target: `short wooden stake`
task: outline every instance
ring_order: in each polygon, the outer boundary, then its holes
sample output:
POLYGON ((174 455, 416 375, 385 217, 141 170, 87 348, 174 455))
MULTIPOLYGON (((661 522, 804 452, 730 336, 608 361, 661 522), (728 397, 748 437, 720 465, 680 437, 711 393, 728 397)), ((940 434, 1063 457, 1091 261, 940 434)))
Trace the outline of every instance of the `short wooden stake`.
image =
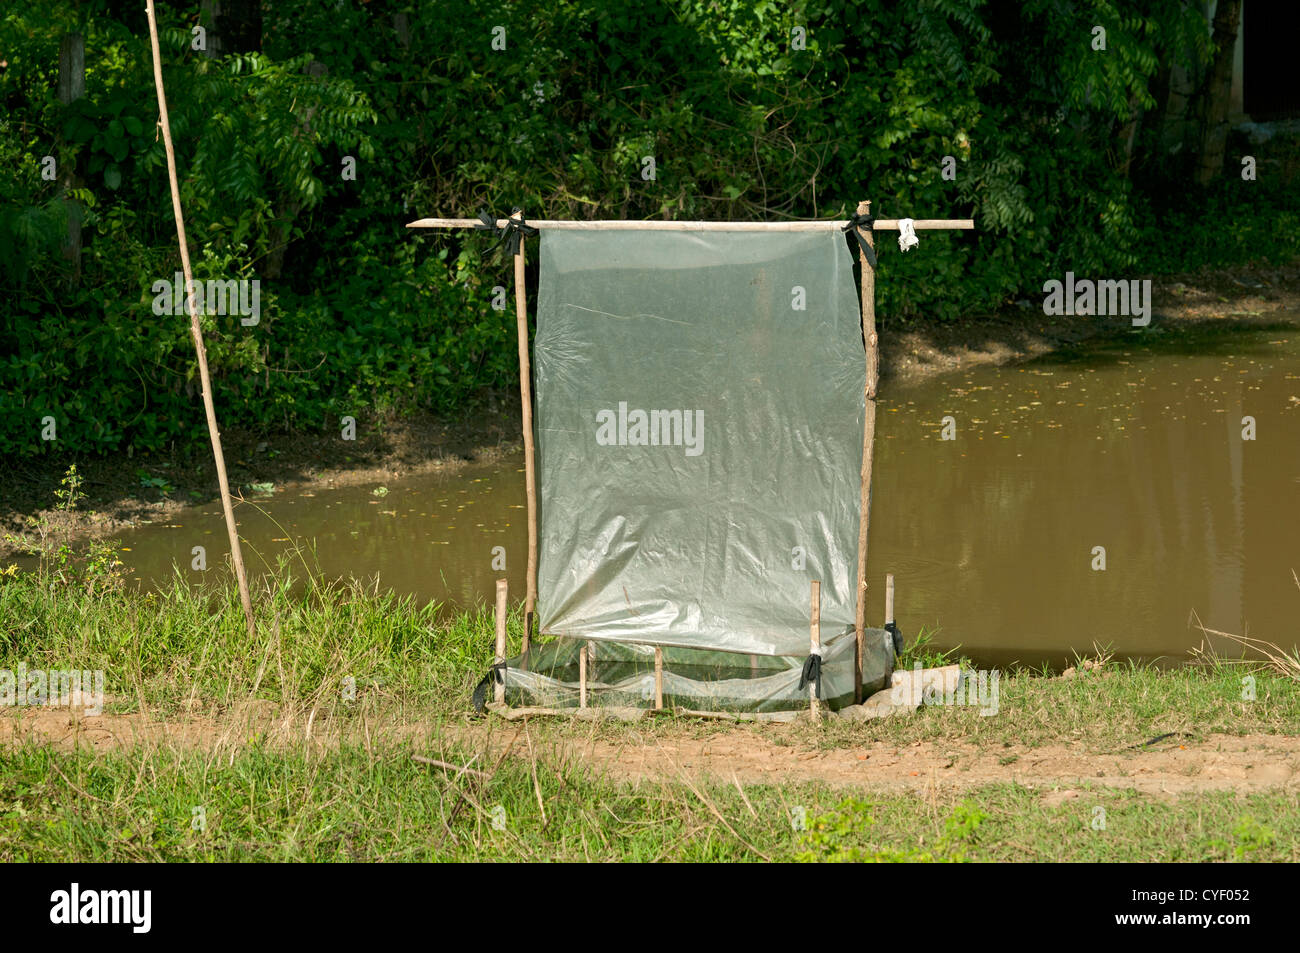
MULTIPOLYGON (((865 645, 865 626, 866 574, 870 511, 871 487, 879 361, 874 299, 875 275, 864 250, 860 248, 860 286, 863 334, 866 354, 865 419, 860 490, 860 515, 856 587, 857 591, 855 622, 854 699, 857 704, 862 701, 862 668, 865 645)), ((858 233, 867 244, 874 248, 874 239, 870 231, 859 228, 858 233)), ((857 214, 865 215, 870 213, 870 201, 862 201, 857 207, 857 214)))
POLYGON ((891 624, 895 622, 894 609, 895 585, 894 580, 894 574, 886 574, 885 597, 885 620, 887 624, 891 624))
MULTIPOLYGON (((496 580, 496 598, 495 613, 496 631, 495 654, 494 663, 500 663, 506 661, 507 641, 507 617, 508 583, 505 578, 496 580)), ((495 682, 494 697, 496 702, 503 703, 505 696, 504 680, 495 682)))
MULTIPOLYGON (((819 655, 821 647, 820 630, 820 582, 815 580, 811 582, 810 631, 810 654, 819 655)), ((819 701, 817 693, 817 685, 815 681, 809 685, 810 712, 813 717, 819 716, 819 701)))
POLYGON ((584 642, 580 649, 579 662, 579 673, 580 709, 584 709, 588 708, 587 695, 588 645, 584 642))
POLYGON ((663 707, 663 651, 662 647, 655 646, 655 709, 660 711, 663 707))
MULTIPOLYGON (((520 234, 518 250, 514 257, 514 279, 516 303, 517 335, 524 453, 528 543, 522 653, 526 654, 530 649, 537 593, 538 530, 537 499, 532 404, 530 353, 526 297, 525 238, 520 234)), ((522 218, 524 213, 520 212, 511 217, 522 218)))

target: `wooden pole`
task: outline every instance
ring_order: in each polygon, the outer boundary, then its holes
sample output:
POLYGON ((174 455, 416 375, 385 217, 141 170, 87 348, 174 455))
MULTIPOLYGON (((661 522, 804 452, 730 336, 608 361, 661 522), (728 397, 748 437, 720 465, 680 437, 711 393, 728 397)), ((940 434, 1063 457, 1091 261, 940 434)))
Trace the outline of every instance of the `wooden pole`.
POLYGON ((145 0, 150 33, 156 90, 159 109, 159 120, 166 154, 170 187, 186 293, 186 302, 191 322, 191 335, 195 346, 203 399, 233 563, 250 642, 256 638, 255 622, 238 533, 235 521, 222 448, 212 395, 210 379, 200 320, 192 293, 193 281, 180 199, 175 158, 164 88, 154 0, 145 0))
POLYGON ((580 709, 585 709, 588 707, 587 702, 587 681, 588 659, 588 645, 584 642, 580 649, 579 664, 580 709))
MULTIPOLYGON (((496 581, 495 622, 496 626, 495 637, 494 663, 500 663, 506 660, 507 644, 508 580, 503 578, 496 581)), ((494 698, 497 703, 504 703, 505 693, 505 688, 503 680, 495 682, 494 698)))
POLYGON ((887 624, 895 622, 894 607, 894 599, 895 593, 894 574, 886 574, 885 599, 885 620, 887 624))
MULTIPOLYGON (((772 222, 665 221, 660 220, 538 220, 527 223, 538 228, 578 230, 613 230, 636 229, 680 231, 743 231, 747 232, 784 231, 800 232, 842 230, 848 222, 831 220, 772 222)), ((484 224, 478 219, 426 218, 407 223, 407 228, 476 228, 484 224)), ((912 224, 915 230, 959 229, 970 230, 975 227, 972 219, 915 219, 912 224)), ((877 230, 899 230, 899 219, 880 219, 872 226, 877 230)), ((503 227, 507 219, 497 219, 497 228, 503 227)))
MULTIPOLYGON (((78 185, 75 161, 65 161, 58 175, 62 200, 66 215, 67 227, 64 239, 63 255, 72 265, 68 283, 74 287, 80 284, 82 271, 82 226, 85 216, 81 204, 66 194, 78 185)), ((85 96, 85 34, 81 32, 69 32, 63 36, 60 44, 57 87, 58 100, 66 106, 85 96)))
MULTIPOLYGON (((525 266, 525 239, 521 234, 518 251, 514 257, 514 273, 523 440, 524 445, 528 543, 524 625, 522 652, 526 654, 530 648, 534 621, 537 590, 538 525, 532 403, 529 337, 527 315, 525 266)), ((520 211, 511 217, 523 219, 520 211)))
MULTIPOLYGON (((862 699, 862 665, 865 646, 865 624, 866 574, 870 513, 871 487, 879 361, 874 299, 875 276, 864 249, 859 248, 860 262, 860 285, 863 331, 866 357, 865 416, 860 492, 860 516, 856 588, 854 701, 859 704, 862 699)), ((871 231, 859 228, 858 233, 868 245, 875 247, 871 231)), ((865 215, 870 213, 870 201, 862 201, 857 208, 858 214, 865 215)))
MULTIPOLYGON (((820 654, 821 643, 820 634, 820 582, 815 580, 811 582, 810 632, 810 652, 815 655, 820 654)), ((819 701, 817 693, 817 685, 815 681, 809 685, 810 713, 815 718, 819 713, 819 701)))
POLYGON ((659 646, 655 646, 655 710, 663 710, 663 649, 659 646))

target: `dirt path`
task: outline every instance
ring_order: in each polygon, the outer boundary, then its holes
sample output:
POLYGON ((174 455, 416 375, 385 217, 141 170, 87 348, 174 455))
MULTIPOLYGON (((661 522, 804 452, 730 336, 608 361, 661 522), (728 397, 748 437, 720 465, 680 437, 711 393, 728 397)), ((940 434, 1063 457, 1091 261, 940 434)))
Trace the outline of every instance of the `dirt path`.
POLYGON ((1052 795, 1063 800, 1076 795, 1069 786, 1086 783, 1162 795, 1207 791, 1253 791, 1272 788, 1300 788, 1300 738, 1265 735, 1231 736, 1217 735, 1117 753, 1090 753, 1081 745, 1013 746, 984 750, 959 742, 932 743, 916 742, 903 747, 873 743, 847 749, 821 750, 782 746, 760 736, 739 732, 737 737, 654 741, 638 746, 597 744, 582 753, 594 765, 620 780, 670 779, 681 774, 748 783, 783 783, 818 780, 832 785, 892 791, 923 791, 937 787, 971 788, 993 783, 1014 782, 1024 786, 1063 788, 1052 795))
POLYGON ((166 720, 149 713, 78 715, 65 708, 16 709, 0 714, 0 747, 29 743, 99 753, 156 748, 230 755, 255 743, 285 750, 303 746, 324 753, 345 742, 387 752, 405 748, 426 753, 452 745, 479 749, 489 762, 509 747, 513 756, 527 757, 528 741, 542 760, 589 766, 592 772, 622 783, 707 779, 723 783, 774 784, 816 781, 842 787, 895 792, 963 789, 1007 781, 1046 790, 1045 797, 1062 801, 1078 796, 1076 787, 1086 784, 1129 789, 1156 796, 1215 791, 1300 790, 1300 737, 1281 735, 1209 735, 1202 738, 1171 738, 1147 748, 1090 752, 1084 744, 980 748, 959 740, 898 745, 870 739, 852 747, 818 748, 815 736, 780 726, 737 726, 694 736, 695 723, 655 725, 602 734, 589 725, 530 722, 525 737, 523 724, 458 720, 439 726, 379 712, 338 722, 298 714, 284 719, 271 704, 257 704, 231 713, 190 715, 166 720))

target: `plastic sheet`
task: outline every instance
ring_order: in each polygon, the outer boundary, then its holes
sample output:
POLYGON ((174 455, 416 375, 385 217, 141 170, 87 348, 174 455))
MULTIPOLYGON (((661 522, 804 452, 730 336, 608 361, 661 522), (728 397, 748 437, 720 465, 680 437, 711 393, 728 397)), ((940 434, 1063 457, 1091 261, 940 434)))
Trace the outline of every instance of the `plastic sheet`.
MULTIPOLYGON (((639 643, 637 659, 653 646, 737 654, 745 673, 751 656, 782 659, 779 671, 762 677, 787 680, 809 652, 809 581, 820 580, 828 672, 841 663, 845 632, 853 624, 866 371, 851 256, 839 232, 542 231, 535 353, 540 505, 538 604, 541 632, 575 641, 639 643)), ((704 681, 676 671, 671 678, 691 678, 681 694, 699 698, 704 681)), ((754 692, 722 686, 717 696, 748 703, 754 692)), ((785 687, 757 693, 764 698, 786 697, 785 687)), ((831 675, 837 693, 852 692, 831 675)))
MULTIPOLYGON (((654 646, 558 639, 533 649, 525 670, 520 658, 509 660, 505 673, 506 699, 509 704, 561 709, 580 707, 579 656, 582 645, 588 645, 588 707, 653 708, 655 697, 654 646)), ((664 648, 663 707, 708 711, 761 713, 808 709, 809 688, 799 686, 800 674, 807 650, 800 656, 752 656, 730 652, 664 648)), ((823 643, 822 700, 833 710, 853 703, 854 631, 850 628, 823 643)), ((888 685, 894 657, 891 635, 883 629, 866 629, 863 665, 864 696, 888 685)))

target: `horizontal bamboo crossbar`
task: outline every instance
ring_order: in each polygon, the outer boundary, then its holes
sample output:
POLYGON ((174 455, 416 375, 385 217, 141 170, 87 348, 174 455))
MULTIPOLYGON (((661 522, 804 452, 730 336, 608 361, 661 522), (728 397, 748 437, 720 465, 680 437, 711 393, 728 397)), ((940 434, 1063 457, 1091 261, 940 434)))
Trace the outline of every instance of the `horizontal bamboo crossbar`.
MULTIPOLYGON (((584 230, 621 230, 636 229, 692 231, 790 231, 799 232, 841 229, 848 225, 847 221, 734 222, 641 220, 528 220, 528 225, 540 228, 584 230)), ((484 224, 478 219, 425 218, 407 224, 407 228, 473 228, 484 224)), ((915 230, 937 230, 948 229, 971 230, 975 227, 972 219, 915 219, 912 224, 915 230)), ((899 230, 899 219, 878 219, 872 224, 876 230, 899 230)), ((498 228, 504 227, 508 220, 502 217, 495 222, 498 228)))

